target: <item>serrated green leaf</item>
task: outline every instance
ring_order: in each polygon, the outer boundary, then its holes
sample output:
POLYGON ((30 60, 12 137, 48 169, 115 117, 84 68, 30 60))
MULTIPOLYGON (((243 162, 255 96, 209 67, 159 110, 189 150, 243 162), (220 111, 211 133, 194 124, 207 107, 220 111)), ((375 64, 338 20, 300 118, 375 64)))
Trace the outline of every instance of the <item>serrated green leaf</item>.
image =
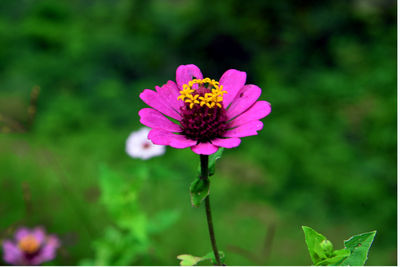
POLYGON ((371 246, 374 240, 375 234, 376 236, 376 231, 373 231, 357 235, 356 235, 345 241, 344 242, 345 248, 350 251, 350 255, 339 265, 343 266, 347 265, 354 266, 360 266, 364 265, 368 257, 368 253, 371 246))
POLYGON ((187 254, 177 255, 177 259, 180 260, 180 265, 183 266, 193 266, 195 265, 202 260, 202 257, 198 257, 191 255, 187 254))
POLYGON ((209 161, 208 165, 209 171, 209 176, 210 176, 214 175, 215 171, 215 167, 216 161, 222 157, 222 154, 224 150, 224 148, 219 148, 217 152, 209 156, 209 161))
POLYGON ((210 182, 208 179, 206 180, 198 178, 191 184, 190 188, 191 200, 193 206, 198 207, 204 199, 208 196, 209 192, 210 182))
POLYGON ((321 261, 326 259, 327 257, 326 251, 322 248, 321 243, 325 240, 327 240, 326 237, 312 229, 312 228, 306 226, 302 226, 303 232, 304 230, 305 239, 313 264, 316 265, 321 261))

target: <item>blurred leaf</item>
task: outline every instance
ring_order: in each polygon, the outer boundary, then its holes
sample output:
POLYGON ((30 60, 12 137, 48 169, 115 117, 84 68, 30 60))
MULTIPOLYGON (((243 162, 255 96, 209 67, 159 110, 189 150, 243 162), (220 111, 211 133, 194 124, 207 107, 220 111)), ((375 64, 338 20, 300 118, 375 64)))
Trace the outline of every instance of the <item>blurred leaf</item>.
POLYGON ((160 233, 164 231, 169 227, 176 222, 179 217, 180 213, 178 211, 174 210, 164 210, 159 212, 154 216, 150 219, 147 225, 148 231, 153 234, 156 233, 160 233))
POLYGON ((202 260, 202 257, 197 257, 192 255, 186 254, 181 254, 183 255, 178 255, 177 257, 180 261, 180 265, 183 266, 191 266, 195 265, 202 260))
POLYGON ((345 241, 344 242, 346 249, 350 251, 350 255, 342 262, 342 266, 348 265, 353 266, 357 266, 364 265, 368 257, 368 253, 373 241, 377 231, 372 231, 362 234, 356 235, 345 241))
MULTIPOLYGON (((210 252, 205 255, 206 256, 200 257, 195 256, 188 254, 183 254, 176 257, 180 260, 181 260, 180 265, 183 266, 192 266, 202 261, 209 260, 215 265, 217 263, 215 259, 214 254, 213 252, 210 252)), ((219 252, 219 253, 221 264, 224 264, 225 260, 225 256, 224 252, 220 251, 219 252)))
POLYGON ((191 200, 193 206, 198 207, 204 199, 208 196, 209 192, 210 183, 209 179, 206 180, 198 178, 191 184, 190 188, 191 200))
MULTIPOLYGON (((217 260, 216 262, 215 256, 213 251, 210 252, 204 256, 203 255, 202 260, 204 260, 208 259, 215 265, 217 265, 217 260)), ((219 251, 220 263, 223 264, 225 263, 225 253, 223 251, 219 251)))

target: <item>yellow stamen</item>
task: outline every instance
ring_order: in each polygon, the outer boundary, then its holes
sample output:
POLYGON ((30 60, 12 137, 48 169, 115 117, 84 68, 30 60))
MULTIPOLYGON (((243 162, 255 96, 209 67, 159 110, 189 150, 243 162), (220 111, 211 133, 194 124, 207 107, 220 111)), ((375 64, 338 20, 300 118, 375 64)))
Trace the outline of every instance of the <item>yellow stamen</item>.
POLYGON ((192 109, 195 104, 200 104, 201 107, 205 105, 210 108, 212 108, 216 106, 220 108, 223 106, 219 103, 223 101, 223 94, 227 93, 227 91, 222 90, 223 86, 218 84, 219 82, 209 78, 201 79, 194 79, 190 81, 182 86, 184 88, 180 92, 180 96, 178 96, 178 100, 183 100, 185 103, 189 103, 189 108, 192 109), (193 85, 198 84, 202 87, 204 84, 208 84, 208 88, 212 91, 203 95, 205 96, 201 96, 194 91, 197 91, 193 89, 193 85))
POLYGON ((19 241, 19 248, 23 251, 29 254, 33 254, 34 253, 38 250, 40 245, 36 238, 35 237, 31 235, 27 235, 19 241))

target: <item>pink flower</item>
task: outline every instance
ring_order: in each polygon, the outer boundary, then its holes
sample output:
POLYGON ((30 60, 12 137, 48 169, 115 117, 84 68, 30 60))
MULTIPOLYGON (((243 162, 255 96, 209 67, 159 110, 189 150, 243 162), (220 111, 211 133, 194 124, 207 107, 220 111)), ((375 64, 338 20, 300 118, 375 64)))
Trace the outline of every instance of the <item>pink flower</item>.
POLYGON ((156 91, 146 89, 140 94, 140 98, 150 107, 139 110, 140 122, 152 129, 147 137, 155 144, 162 145, 168 145, 175 148, 183 148, 190 147, 197 154, 209 155, 215 153, 219 147, 230 148, 238 146, 241 142, 240 138, 246 136, 257 135, 257 131, 262 130, 263 124, 260 120, 270 114, 271 106, 267 101, 257 101, 261 93, 261 89, 255 85, 245 85, 247 73, 232 69, 226 71, 218 81, 208 78, 203 79, 203 75, 197 66, 191 64, 178 66, 176 73, 176 82, 169 81, 161 87, 156 86, 156 91))
POLYGON ((15 234, 15 240, 12 241, 8 240, 3 240, 3 257, 4 261, 10 264, 17 265, 38 265, 46 261, 49 261, 55 258, 57 248, 61 245, 60 244, 58 238, 52 235, 46 235, 44 229, 37 227, 36 229, 30 230, 26 228, 19 228, 15 234))

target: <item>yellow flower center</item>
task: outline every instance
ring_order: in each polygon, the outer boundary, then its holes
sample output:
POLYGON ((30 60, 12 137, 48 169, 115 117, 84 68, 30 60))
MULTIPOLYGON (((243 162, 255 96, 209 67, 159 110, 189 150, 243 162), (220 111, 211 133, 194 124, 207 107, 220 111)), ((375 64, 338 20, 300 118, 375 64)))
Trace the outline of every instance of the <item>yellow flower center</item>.
POLYGON ((203 79, 194 79, 183 85, 183 88, 180 92, 180 96, 178 96, 178 100, 181 100, 188 104, 191 110, 195 104, 199 104, 202 108, 205 105, 210 108, 217 107, 221 108, 223 106, 219 103, 223 101, 223 94, 228 92, 222 90, 223 86, 213 79, 207 78, 203 79), (192 88, 196 84, 200 85, 198 89, 203 88, 202 90, 196 90, 192 88), (204 92, 200 91, 204 90, 204 92))
POLYGON ((19 248, 23 251, 29 254, 33 254, 34 253, 38 250, 40 245, 36 238, 35 237, 31 235, 27 235, 19 241, 19 248))

